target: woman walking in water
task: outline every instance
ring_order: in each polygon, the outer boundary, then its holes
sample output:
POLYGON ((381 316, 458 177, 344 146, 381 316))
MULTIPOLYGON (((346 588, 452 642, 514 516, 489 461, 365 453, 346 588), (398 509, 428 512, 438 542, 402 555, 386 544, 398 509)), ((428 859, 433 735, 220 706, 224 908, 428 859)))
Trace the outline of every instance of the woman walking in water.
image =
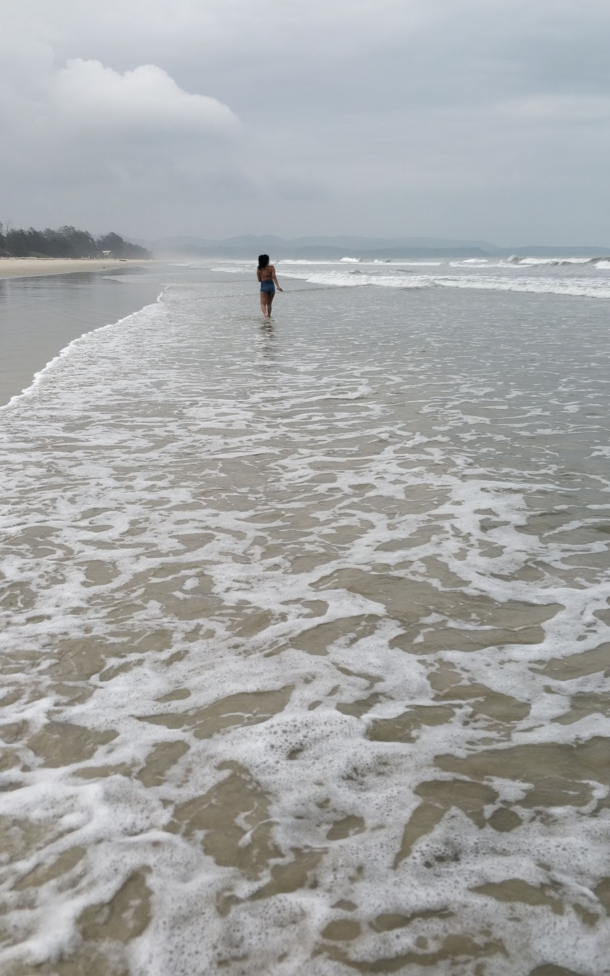
POLYGON ((269 256, 265 254, 259 256, 258 261, 257 276, 258 280, 261 284, 261 309, 265 318, 269 318, 271 314, 271 310, 276 287, 281 291, 283 290, 277 281, 275 267, 269 263, 269 256))

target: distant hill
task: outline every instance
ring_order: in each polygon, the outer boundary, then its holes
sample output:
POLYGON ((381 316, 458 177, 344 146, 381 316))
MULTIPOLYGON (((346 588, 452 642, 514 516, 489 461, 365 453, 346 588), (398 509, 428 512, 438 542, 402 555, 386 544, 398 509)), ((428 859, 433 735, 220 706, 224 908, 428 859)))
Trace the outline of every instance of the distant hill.
POLYGON ((343 257, 355 257, 384 260, 393 258, 502 257, 511 255, 560 257, 565 256, 599 256, 610 253, 608 246, 550 246, 536 245, 500 247, 485 241, 419 237, 389 238, 371 238, 354 236, 304 237, 286 239, 273 235, 241 235, 224 239, 212 239, 189 236, 177 236, 148 241, 131 238, 134 242, 150 249, 159 257, 180 255, 207 258, 251 258, 261 253, 269 253, 275 260, 284 258, 331 260, 343 257))

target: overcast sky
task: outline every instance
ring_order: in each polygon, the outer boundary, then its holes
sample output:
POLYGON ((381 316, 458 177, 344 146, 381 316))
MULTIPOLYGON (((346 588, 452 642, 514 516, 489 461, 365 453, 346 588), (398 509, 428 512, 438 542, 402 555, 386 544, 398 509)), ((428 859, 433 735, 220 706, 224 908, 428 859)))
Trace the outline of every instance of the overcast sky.
POLYGON ((17 226, 74 224, 97 233, 108 231, 150 239, 175 234, 222 238, 234 234, 416 236, 486 239, 498 244, 610 244, 610 0, 0 0, 0 220, 17 226))

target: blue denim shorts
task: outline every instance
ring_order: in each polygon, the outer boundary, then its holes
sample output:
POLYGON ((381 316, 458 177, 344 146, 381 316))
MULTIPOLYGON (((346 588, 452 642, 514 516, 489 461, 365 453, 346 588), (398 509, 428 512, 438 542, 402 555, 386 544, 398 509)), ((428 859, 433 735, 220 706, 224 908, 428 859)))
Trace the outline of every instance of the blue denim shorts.
POLYGON ((261 282, 261 293, 273 295, 275 294, 275 286, 272 280, 269 280, 261 282))

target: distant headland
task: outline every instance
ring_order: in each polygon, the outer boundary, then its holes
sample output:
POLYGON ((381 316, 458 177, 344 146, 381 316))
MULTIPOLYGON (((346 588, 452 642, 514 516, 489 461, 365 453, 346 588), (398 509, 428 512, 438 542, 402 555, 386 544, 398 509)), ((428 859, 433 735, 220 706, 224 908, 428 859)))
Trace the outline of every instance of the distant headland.
POLYGON ((317 260, 334 260, 346 257, 383 260, 402 258, 466 258, 507 257, 513 255, 551 257, 577 256, 592 257, 610 254, 610 247, 601 245, 567 245, 563 246, 527 245, 500 247, 482 240, 461 240, 420 237, 388 238, 374 238, 351 236, 283 238, 271 235, 246 235, 222 239, 214 239, 183 236, 168 237, 151 241, 138 240, 139 244, 153 250, 157 257, 183 255, 194 257, 238 259, 268 252, 276 259, 287 258, 317 260))

